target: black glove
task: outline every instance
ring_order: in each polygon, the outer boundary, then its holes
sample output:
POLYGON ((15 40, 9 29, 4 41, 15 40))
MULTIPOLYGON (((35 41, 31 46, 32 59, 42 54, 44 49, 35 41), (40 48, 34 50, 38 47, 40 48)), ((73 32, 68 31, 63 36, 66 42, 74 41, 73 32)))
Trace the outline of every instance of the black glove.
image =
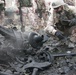
POLYGON ((69 26, 73 26, 76 25, 76 18, 74 18, 70 21, 69 26))
POLYGON ((59 39, 60 40, 64 39, 65 38, 63 34, 59 31, 58 30, 55 34, 59 39))

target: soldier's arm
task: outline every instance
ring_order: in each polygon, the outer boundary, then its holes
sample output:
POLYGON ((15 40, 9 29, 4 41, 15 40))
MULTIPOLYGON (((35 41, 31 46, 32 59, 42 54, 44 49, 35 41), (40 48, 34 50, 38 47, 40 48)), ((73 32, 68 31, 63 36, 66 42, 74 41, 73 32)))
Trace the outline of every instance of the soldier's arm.
POLYGON ((47 20, 47 25, 45 29, 45 31, 49 33, 50 34, 52 34, 58 37, 60 41, 61 40, 65 38, 62 32, 55 29, 54 26, 55 25, 54 20, 55 17, 53 16, 55 15, 52 11, 51 14, 49 17, 48 22, 47 20))
POLYGON ((68 7, 72 12, 75 16, 76 14, 76 7, 74 6, 72 6, 68 5, 68 7))
POLYGON ((76 12, 75 8, 76 10, 75 6, 68 6, 70 10, 74 16, 70 21, 69 26, 73 26, 76 25, 76 12))
POLYGON ((49 14, 49 16, 46 27, 45 27, 44 31, 45 31, 49 33, 55 35, 56 31, 57 31, 54 27, 54 14, 52 9, 50 16, 49 14))

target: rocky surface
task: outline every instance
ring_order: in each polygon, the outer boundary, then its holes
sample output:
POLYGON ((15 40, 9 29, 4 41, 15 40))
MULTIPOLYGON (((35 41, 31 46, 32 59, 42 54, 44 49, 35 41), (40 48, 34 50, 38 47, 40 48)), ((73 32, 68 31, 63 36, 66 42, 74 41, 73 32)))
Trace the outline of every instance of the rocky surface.
MULTIPOLYGON (((27 69, 23 70, 22 68, 27 64, 33 59, 35 61, 39 63, 47 61, 53 64, 51 64, 51 65, 46 68, 43 69, 38 71, 37 74, 42 75, 75 75, 76 73, 76 56, 72 56, 58 57, 52 60, 52 58, 51 58, 45 53, 49 52, 50 56, 51 54, 64 53, 75 53, 76 51, 75 47, 76 45, 74 44, 73 44, 69 46, 70 43, 69 40, 65 41, 67 40, 57 41, 59 40, 52 36, 49 37, 47 43, 46 41, 40 49, 36 49, 32 48, 30 45, 29 46, 27 42, 26 45, 26 46, 24 50, 14 50, 11 46, 8 41, 7 40, 5 44, 5 42, 4 37, 0 35, 0 71, 1 75, 32 75, 32 70, 34 69, 27 69), (38 53, 41 52, 43 53, 43 55, 38 53), (44 56, 41 59, 40 55, 44 56), (42 52, 43 50, 44 52, 44 53, 42 52), (8 44, 6 43, 8 42, 8 44)), ((30 27, 29 25, 26 29, 31 31, 30 28, 30 27)), ((43 34, 42 31, 39 31, 40 34, 43 34)))
MULTIPOLYGON (((38 73, 37 71, 37 75, 76 75, 76 56, 70 56, 70 55, 62 57, 57 57, 55 58, 50 55, 56 54, 59 53, 63 54, 62 53, 66 54, 75 53, 76 53, 76 44, 75 42, 73 43, 67 38, 63 40, 60 41, 57 39, 58 38, 51 35, 45 33, 45 31, 44 33, 42 29, 34 30, 33 31, 33 26, 30 25, 30 23, 27 23, 27 25, 25 27, 25 34, 28 30, 29 32, 34 31, 40 33, 42 35, 47 35, 48 37, 48 39, 43 45, 40 49, 35 49, 30 46, 28 42, 28 39, 26 39, 27 41, 25 43, 25 48, 24 50, 20 50, 14 49, 12 45, 11 44, 8 40, 5 40, 5 36, 4 38, 1 34, 0 37, 0 75, 32 75, 32 74, 34 67, 30 69, 23 69, 23 67, 29 63, 33 62, 40 63, 48 62, 51 64, 47 67, 43 68, 39 68, 38 73)), ((18 23, 19 23, 18 26, 17 25, 15 22, 14 27, 15 25, 20 29, 20 25, 19 21, 20 22, 18 19, 18 23)), ((9 26, 7 21, 7 25, 6 27, 10 28, 10 24, 9 26)), ((12 23, 11 28, 13 25, 12 23)), ((28 22, 28 20, 26 21, 28 22)), ((36 66, 38 65, 34 65, 36 66)))

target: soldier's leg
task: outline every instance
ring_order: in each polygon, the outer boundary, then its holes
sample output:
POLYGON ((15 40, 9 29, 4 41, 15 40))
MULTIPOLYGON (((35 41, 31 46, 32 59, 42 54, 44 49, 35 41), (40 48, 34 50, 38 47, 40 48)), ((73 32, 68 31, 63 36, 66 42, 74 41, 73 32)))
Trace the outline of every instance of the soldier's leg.
POLYGON ((76 43, 76 26, 72 26, 69 30, 70 38, 71 41, 75 43, 76 43))

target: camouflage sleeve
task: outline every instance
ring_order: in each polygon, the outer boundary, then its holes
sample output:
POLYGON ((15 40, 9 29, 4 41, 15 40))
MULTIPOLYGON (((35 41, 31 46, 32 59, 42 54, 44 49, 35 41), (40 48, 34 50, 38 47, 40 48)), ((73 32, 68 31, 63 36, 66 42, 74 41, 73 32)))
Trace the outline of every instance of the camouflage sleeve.
POLYGON ((69 8, 76 17, 76 10, 75 6, 70 6, 68 5, 69 8))
POLYGON ((48 19, 47 24, 44 30, 45 31, 51 34, 55 35, 56 30, 57 31, 54 27, 54 15, 53 14, 55 13, 51 12, 51 14, 50 14, 48 19))
POLYGON ((52 26, 50 25, 46 25, 48 26, 43 30, 49 33, 50 34, 56 35, 55 34, 57 30, 54 30, 56 29, 52 26))

